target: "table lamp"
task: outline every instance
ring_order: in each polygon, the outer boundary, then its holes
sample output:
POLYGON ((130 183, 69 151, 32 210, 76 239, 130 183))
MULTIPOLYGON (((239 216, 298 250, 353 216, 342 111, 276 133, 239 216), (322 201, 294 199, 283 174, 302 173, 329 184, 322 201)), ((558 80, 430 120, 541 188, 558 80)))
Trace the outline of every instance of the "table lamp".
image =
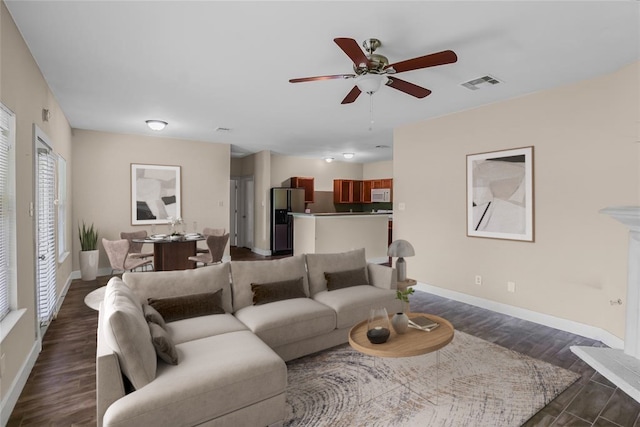
POLYGON ((406 274, 406 265, 404 257, 414 256, 415 252, 413 246, 409 242, 405 240, 400 239, 392 242, 388 249, 388 256, 393 257, 398 257, 396 262, 397 276, 398 274, 397 280, 401 282, 405 281, 407 277, 406 274))

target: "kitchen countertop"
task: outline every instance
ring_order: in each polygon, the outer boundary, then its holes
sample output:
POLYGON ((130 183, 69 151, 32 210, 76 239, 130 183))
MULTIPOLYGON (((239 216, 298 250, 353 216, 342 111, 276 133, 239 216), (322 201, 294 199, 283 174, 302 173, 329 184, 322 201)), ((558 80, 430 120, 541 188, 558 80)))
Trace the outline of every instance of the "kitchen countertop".
POLYGON ((289 212, 288 214, 295 217, 317 217, 334 216, 332 217, 339 216, 363 216, 382 215, 391 216, 391 214, 387 212, 346 212, 324 213, 307 213, 289 212))

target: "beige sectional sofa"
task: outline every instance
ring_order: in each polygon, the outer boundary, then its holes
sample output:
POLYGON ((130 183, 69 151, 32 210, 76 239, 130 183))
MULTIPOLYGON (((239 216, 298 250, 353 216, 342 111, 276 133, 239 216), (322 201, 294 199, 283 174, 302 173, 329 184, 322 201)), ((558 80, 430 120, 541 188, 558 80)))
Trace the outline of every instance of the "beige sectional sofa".
POLYGON ((395 299, 396 274, 394 269, 366 262, 364 249, 338 254, 310 254, 269 261, 237 261, 185 271, 127 273, 120 279, 115 277, 110 280, 100 309, 96 363, 97 383, 97 413, 99 426, 194 426, 259 426, 280 425, 286 416, 286 361, 347 342, 349 329, 356 323, 366 318, 371 306, 384 306, 391 313, 399 309, 399 301, 395 299), (151 331, 160 331, 145 320, 149 298, 167 302, 178 297, 205 293, 219 298, 220 311, 216 314, 204 314, 165 323, 161 332, 170 342, 178 363, 174 365, 157 358, 151 331), (301 289, 284 297, 271 291, 281 284, 290 290, 292 286, 301 289))

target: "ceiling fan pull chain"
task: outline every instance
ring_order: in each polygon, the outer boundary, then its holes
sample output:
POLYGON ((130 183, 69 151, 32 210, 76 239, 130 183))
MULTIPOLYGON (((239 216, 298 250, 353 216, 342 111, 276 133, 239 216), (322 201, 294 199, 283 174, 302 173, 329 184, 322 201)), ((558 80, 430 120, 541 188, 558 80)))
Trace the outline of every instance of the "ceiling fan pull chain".
POLYGON ((373 100, 372 93, 369 93, 370 101, 370 120, 369 131, 372 131, 373 129, 374 120, 373 119, 373 100))

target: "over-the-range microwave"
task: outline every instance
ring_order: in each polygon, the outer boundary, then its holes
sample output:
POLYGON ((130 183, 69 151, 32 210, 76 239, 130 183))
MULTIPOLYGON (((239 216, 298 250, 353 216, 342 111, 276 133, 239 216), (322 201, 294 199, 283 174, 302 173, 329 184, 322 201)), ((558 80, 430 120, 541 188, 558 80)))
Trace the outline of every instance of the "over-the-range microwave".
POLYGON ((391 202, 391 190, 389 189, 372 189, 371 192, 371 201, 374 202, 391 202))

